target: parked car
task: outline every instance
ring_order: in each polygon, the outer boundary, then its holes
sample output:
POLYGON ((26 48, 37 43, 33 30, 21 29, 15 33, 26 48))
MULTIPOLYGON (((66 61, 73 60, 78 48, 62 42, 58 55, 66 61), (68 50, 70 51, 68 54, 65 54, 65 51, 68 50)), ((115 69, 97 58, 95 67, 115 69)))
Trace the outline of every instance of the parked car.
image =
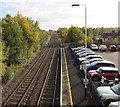
POLYGON ((117 45, 117 50, 120 51, 120 45, 117 45))
POLYGON ((75 54, 79 53, 86 50, 84 49, 86 48, 84 48, 74 51, 75 54))
POLYGON ((76 55, 84 54, 85 53, 94 53, 95 54, 92 50, 88 49, 83 49, 83 50, 76 52, 76 55))
POLYGON ((120 74, 117 68, 107 67, 100 67, 96 70, 91 70, 87 73, 89 73, 89 77, 93 80, 98 81, 96 80, 101 80, 102 76, 108 79, 111 79, 120 78, 120 74))
POLYGON ((90 47, 91 50, 98 50, 98 46, 95 44, 91 44, 90 47))
POLYGON ((101 85, 104 86, 111 86, 115 85, 119 83, 119 78, 115 78, 111 80, 106 78, 102 76, 102 77, 99 83, 100 87, 101 85))
POLYGON ((109 51, 113 51, 113 52, 117 51, 117 47, 114 45, 110 45, 108 48, 109 51))
POLYGON ((98 93, 101 98, 101 99, 106 106, 107 104, 107 106, 112 102, 116 101, 120 101, 120 84, 116 84, 118 85, 110 86, 99 86, 97 89, 98 93))
POLYGON ((86 61, 83 61, 80 66, 80 69, 82 65, 83 66, 85 64, 89 64, 96 61, 103 61, 105 59, 98 58, 94 58, 86 61))
MULTIPOLYGON (((90 64, 88 64, 86 65, 87 71, 92 70, 96 70, 100 67, 114 67, 115 69, 115 64, 114 63, 109 61, 104 60, 102 61, 96 61, 90 64)), ((81 68, 84 68, 84 64, 83 66, 81 68)), ((83 70, 84 69, 82 69, 82 70, 83 70)))
POLYGON ((92 63, 96 61, 103 61, 105 59, 98 58, 94 58, 92 59, 91 59, 87 62, 92 63))
POLYGON ((120 107, 120 101, 115 101, 117 102, 112 102, 107 106, 110 107, 120 107))
POLYGON ((100 45, 99 48, 100 51, 107 51, 108 49, 106 45, 100 45))
POLYGON ((79 58, 91 55, 95 55, 95 53, 88 52, 90 53, 85 53, 81 55, 79 55, 79 58))
POLYGON ((76 51, 84 48, 84 46, 81 46, 74 48, 74 51, 76 51))
MULTIPOLYGON (((103 57, 99 55, 90 55, 86 57, 86 60, 89 60, 94 58, 98 58, 103 59, 103 57)), ((84 60, 85 62, 85 57, 81 57, 83 58, 78 58, 79 62, 80 65, 84 60)))

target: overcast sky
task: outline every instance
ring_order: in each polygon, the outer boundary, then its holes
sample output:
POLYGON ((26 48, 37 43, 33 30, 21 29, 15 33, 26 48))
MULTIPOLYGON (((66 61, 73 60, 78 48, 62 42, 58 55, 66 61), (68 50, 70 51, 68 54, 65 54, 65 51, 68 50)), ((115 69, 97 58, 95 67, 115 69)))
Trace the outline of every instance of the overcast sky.
POLYGON ((6 14, 10 14, 13 16, 15 16, 16 15, 18 11, 25 16, 31 17, 34 21, 35 20, 39 21, 40 25, 40 28, 44 30, 48 30, 50 29, 57 30, 58 28, 65 27, 70 27, 71 25, 75 26, 82 27, 85 25, 85 10, 84 6, 74 7, 70 6, 73 4, 86 4, 87 8, 87 27, 94 27, 92 28, 99 27, 117 27, 118 25, 118 3, 120 0, 1 0, 0 8, 2 5, 0 17, 5 17, 6 14))

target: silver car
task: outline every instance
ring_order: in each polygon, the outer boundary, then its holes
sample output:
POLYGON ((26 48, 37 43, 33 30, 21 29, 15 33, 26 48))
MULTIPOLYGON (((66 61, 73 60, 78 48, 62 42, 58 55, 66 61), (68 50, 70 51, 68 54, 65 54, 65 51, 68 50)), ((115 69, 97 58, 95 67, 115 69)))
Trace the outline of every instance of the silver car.
POLYGON ((107 51, 108 49, 106 45, 100 45, 99 48, 100 51, 107 51))
POLYGON ((112 102, 107 106, 110 107, 120 107, 120 101, 115 101, 117 102, 112 102))
POLYGON ((101 98, 101 99, 105 105, 108 105, 112 102, 116 101, 120 101, 120 84, 116 84, 118 85, 110 86, 101 86, 97 88, 97 90, 101 98))

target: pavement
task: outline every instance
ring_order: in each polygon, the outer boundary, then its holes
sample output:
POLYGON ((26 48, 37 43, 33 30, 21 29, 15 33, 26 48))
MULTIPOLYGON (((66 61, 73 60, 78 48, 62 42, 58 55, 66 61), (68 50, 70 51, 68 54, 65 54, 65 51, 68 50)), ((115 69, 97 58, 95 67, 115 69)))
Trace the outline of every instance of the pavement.
POLYGON ((65 52, 64 48, 61 48, 61 63, 62 61, 61 65, 61 69, 62 67, 61 72, 61 82, 62 80, 61 85, 61 91, 62 89, 61 95, 61 99, 60 104, 66 106, 74 105, 73 104, 71 96, 71 92, 69 83, 68 70, 68 66, 67 65, 65 52))
MULTIPOLYGON (((78 70, 80 69, 77 69, 77 63, 76 65, 75 60, 72 52, 69 48, 65 48, 65 52, 67 61, 68 72, 69 76, 68 75, 70 82, 69 80, 70 84, 69 82, 70 86, 72 99, 73 105, 73 106, 84 107, 82 106, 89 107, 91 105, 92 107, 95 106, 93 107, 98 107, 96 104, 95 100, 90 91, 89 92, 87 95, 87 97, 85 97, 85 92, 84 83, 83 85, 82 81, 84 78, 84 72, 78 70)), ((63 80, 64 81, 67 81, 65 80, 64 79, 63 77, 63 80)), ((89 87, 88 90, 90 90, 89 87)), ((71 93, 66 93, 69 94, 70 94, 71 93)), ((69 96, 71 95, 67 95, 69 96)))

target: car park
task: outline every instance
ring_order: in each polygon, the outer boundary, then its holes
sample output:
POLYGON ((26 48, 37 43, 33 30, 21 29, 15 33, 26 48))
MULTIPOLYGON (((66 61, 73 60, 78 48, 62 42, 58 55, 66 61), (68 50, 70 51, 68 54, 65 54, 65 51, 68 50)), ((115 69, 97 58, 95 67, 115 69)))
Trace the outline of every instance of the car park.
POLYGON ((120 101, 120 84, 116 84, 118 85, 110 86, 101 86, 97 87, 97 90, 102 102, 107 106, 112 102, 119 101, 120 101))
POLYGON ((90 47, 91 50, 98 50, 98 46, 95 44, 91 44, 90 47))
POLYGON ((113 51, 113 52, 117 51, 117 49, 116 45, 110 45, 108 48, 109 51, 113 51))
POLYGON ((101 80, 102 76, 108 79, 111 79, 120 78, 120 75, 117 68, 107 67, 100 67, 96 70, 91 70, 87 73, 89 73, 89 77, 93 80, 98 81, 96 80, 101 80))
POLYGON ((107 106, 110 107, 120 107, 120 101, 115 101, 117 102, 112 102, 107 106))
POLYGON ((106 45, 100 45, 99 48, 100 51, 107 51, 108 49, 106 45))

